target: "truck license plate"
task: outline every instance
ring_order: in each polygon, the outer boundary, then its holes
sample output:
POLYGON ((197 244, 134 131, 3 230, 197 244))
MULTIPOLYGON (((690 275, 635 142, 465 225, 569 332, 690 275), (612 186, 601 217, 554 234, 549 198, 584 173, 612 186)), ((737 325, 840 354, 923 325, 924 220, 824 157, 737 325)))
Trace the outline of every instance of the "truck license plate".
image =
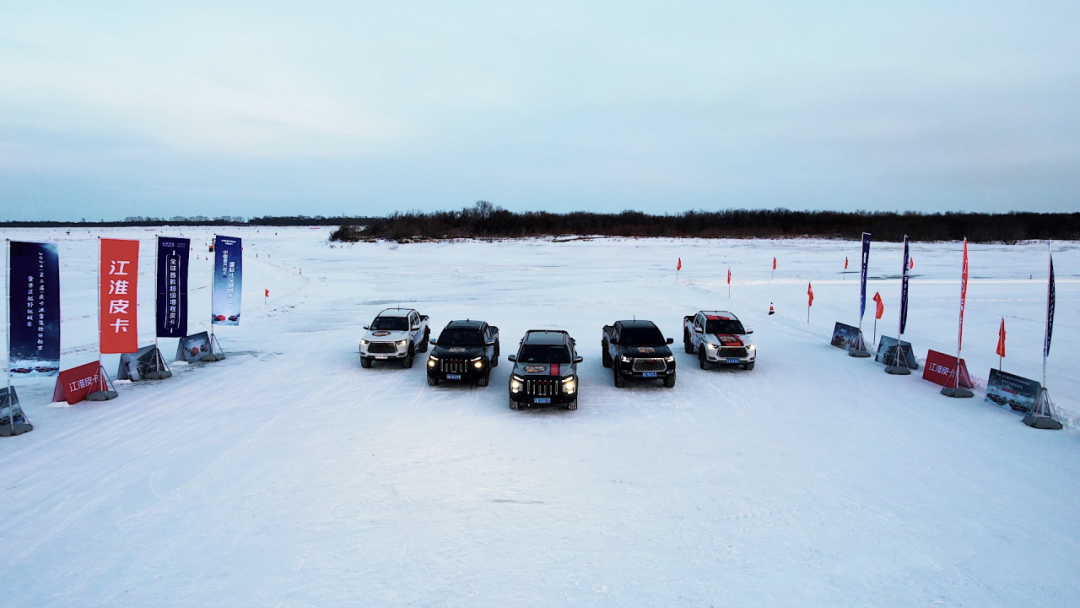
POLYGON ((729 364, 736 364, 740 363, 740 359, 738 358, 727 358, 726 362, 729 364))
POLYGON ((388 356, 386 355, 376 355, 375 359, 383 360, 388 359, 388 356))
POLYGON ((646 378, 653 378, 657 377, 657 373, 655 372, 643 372, 642 376, 646 378))
POLYGON ((535 398, 534 399, 534 404, 550 404, 551 402, 551 398, 549 397, 537 397, 535 398))
POLYGON ((459 374, 447 374, 447 376, 446 376, 448 380, 461 380, 461 375, 459 374))

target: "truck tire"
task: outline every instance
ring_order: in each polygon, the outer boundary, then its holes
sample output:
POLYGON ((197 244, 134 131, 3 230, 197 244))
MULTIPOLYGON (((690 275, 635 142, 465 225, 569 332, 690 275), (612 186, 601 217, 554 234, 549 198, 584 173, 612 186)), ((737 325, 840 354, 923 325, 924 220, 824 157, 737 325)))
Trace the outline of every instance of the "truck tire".
POLYGON ((494 352, 493 360, 490 363, 490 367, 493 368, 498 367, 499 361, 499 357, 500 353, 498 345, 496 345, 494 352))
POLYGON ((612 365, 614 381, 614 386, 617 388, 623 388, 625 385, 625 379, 621 375, 618 363, 612 365))
POLYGON ((754 369, 755 364, 756 363, 753 362, 746 364, 743 367, 744 369, 749 371, 754 369))
POLYGON ((707 358, 704 345, 698 350, 699 365, 702 370, 708 370, 712 369, 713 365, 707 358))
POLYGON ((361 356, 360 361, 362 368, 372 368, 372 358, 366 357, 361 356))
POLYGON ((566 407, 567 410, 577 410, 578 408, 578 400, 576 397, 575 399, 567 404, 566 407))
POLYGON ((429 375, 427 377, 427 382, 429 386, 437 386, 439 383, 439 379, 433 376, 429 375))
POLYGON ((418 352, 422 353, 426 353, 428 351, 429 343, 430 331, 429 329, 425 329, 424 335, 418 350, 418 352))
POLYGON ((415 354, 413 347, 410 346, 406 358, 403 359, 403 367, 407 369, 412 367, 414 362, 415 354))
POLYGON ((519 404, 511 398, 509 400, 509 408, 512 410, 518 410, 519 408, 519 404))
POLYGON ((690 339, 689 332, 684 328, 684 335, 683 339, 684 343, 684 352, 687 354, 694 354, 694 351, 692 343, 690 339))
POLYGON ((490 373, 486 374, 478 379, 477 384, 478 387, 487 387, 489 384, 490 373))
POLYGON ((612 363, 609 353, 607 343, 606 341, 602 341, 602 366, 606 368, 611 367, 612 363))
POLYGON ((665 388, 674 388, 676 381, 676 375, 671 375, 664 378, 663 383, 665 388))

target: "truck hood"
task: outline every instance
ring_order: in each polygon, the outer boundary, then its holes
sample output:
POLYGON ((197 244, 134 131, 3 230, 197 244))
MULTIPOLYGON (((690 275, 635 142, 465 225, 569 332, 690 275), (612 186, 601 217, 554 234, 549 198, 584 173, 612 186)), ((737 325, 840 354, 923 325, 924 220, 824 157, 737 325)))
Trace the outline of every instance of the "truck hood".
POLYGON ((405 331, 373 330, 368 330, 362 338, 371 342, 390 342, 402 340, 409 338, 409 332, 405 331))
POLYGON ((445 346, 437 345, 432 347, 431 355, 438 358, 473 358, 483 356, 484 352, 484 347, 480 346, 445 346))
POLYGON ((646 346, 619 346, 619 352, 629 357, 658 358, 668 357, 672 355, 670 348, 666 345, 646 346))
POLYGON ((575 372, 573 364, 524 363, 518 362, 515 366, 513 372, 519 376, 528 377, 540 377, 544 376, 563 377, 573 375, 575 372))
POLYGON ((753 341, 749 338, 748 334, 706 334, 703 338, 704 342, 720 346, 735 346, 733 347, 743 346, 748 347, 753 345, 753 341))

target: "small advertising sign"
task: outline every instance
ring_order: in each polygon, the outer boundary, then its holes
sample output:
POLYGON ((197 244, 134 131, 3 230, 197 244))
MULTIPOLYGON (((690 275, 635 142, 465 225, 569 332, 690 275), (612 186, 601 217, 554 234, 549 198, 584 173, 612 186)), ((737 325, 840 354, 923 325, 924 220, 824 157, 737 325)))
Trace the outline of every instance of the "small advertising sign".
POLYGON ((108 390, 106 383, 100 372, 101 367, 99 362, 95 361, 71 369, 60 371, 54 391, 53 401, 66 400, 68 404, 73 405, 83 400, 92 392, 108 390))
POLYGON ((850 351, 851 346, 857 341, 859 334, 859 328, 849 325, 837 322, 834 327, 832 338, 830 343, 834 346, 850 351))
POLYGON ((882 336, 879 340, 878 349, 875 357, 875 361, 891 366, 895 366, 906 365, 910 370, 915 370, 919 369, 918 364, 911 347, 910 343, 902 341, 898 342, 897 339, 886 336, 882 336), (896 350, 899 343, 900 351, 898 359, 896 350))
POLYGON ((117 376, 117 380, 131 380, 135 381, 146 379, 151 372, 157 372, 168 371, 168 368, 161 359, 161 355, 156 345, 152 344, 141 348, 137 353, 121 355, 117 376))
POLYGON ((21 434, 34 428, 26 418, 20 405, 14 386, 0 388, 0 437, 8 437, 21 434))
POLYGON ((105 354, 131 353, 138 351, 137 298, 139 240, 100 239, 101 263, 99 278, 100 308, 100 353, 105 354))
POLYGON ((175 361, 185 361, 189 364, 200 360, 205 354, 210 352, 210 340, 209 335, 206 331, 187 336, 179 340, 175 361))
POLYGON ((956 356, 946 354, 929 349, 926 360, 922 378, 944 387, 955 387, 957 369, 959 369, 959 387, 969 389, 976 387, 969 375, 964 359, 959 359, 959 364, 956 356))
POLYGON ((991 368, 986 388, 986 400, 1003 407, 1008 407, 1014 411, 1025 413, 1029 413, 1033 406, 1040 387, 1039 382, 994 369, 991 368))

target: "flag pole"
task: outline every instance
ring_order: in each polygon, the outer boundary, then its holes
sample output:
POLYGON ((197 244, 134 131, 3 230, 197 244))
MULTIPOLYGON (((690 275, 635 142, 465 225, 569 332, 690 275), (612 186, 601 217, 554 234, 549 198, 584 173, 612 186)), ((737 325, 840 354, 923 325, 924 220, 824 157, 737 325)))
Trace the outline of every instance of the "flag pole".
POLYGON ((11 337, 11 310, 10 251, 11 239, 5 238, 6 249, 5 256, 5 290, 7 298, 6 323, 6 349, 5 353, 7 386, 7 402, 11 435, 14 436, 14 420, 15 416, 13 407, 11 369, 10 353, 11 337))
MULTIPOLYGON (((1049 319, 1050 311, 1050 282, 1049 277, 1052 270, 1052 238, 1048 242, 1048 272, 1047 295, 1047 319, 1049 319)), ((1047 366, 1047 355, 1046 340, 1044 336, 1044 343, 1042 367, 1042 386, 1045 390, 1046 384, 1046 380, 1047 374, 1046 370, 1047 366)), ((1049 325, 1048 323, 1044 335, 1048 335, 1049 329, 1049 325)))

